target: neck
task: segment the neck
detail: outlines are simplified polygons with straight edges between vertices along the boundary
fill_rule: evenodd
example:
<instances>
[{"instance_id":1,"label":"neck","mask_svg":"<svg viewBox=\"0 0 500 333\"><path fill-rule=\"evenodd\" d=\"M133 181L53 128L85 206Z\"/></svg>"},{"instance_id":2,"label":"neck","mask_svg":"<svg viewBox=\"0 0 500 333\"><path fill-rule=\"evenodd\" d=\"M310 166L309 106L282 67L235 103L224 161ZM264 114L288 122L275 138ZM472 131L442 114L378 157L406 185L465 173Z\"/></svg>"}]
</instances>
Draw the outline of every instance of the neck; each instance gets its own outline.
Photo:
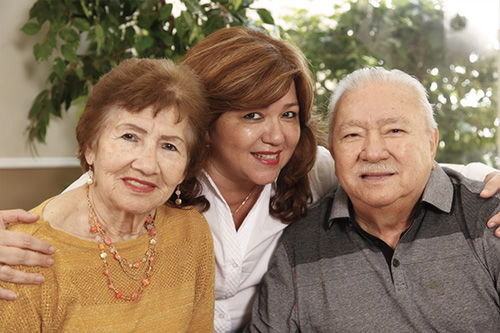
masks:
<instances>
[{"instance_id":1,"label":"neck","mask_svg":"<svg viewBox=\"0 0 500 333\"><path fill-rule=\"evenodd\" d=\"M107 236L115 242L129 240L137 238L145 234L146 230L143 225L150 214L154 217L154 210L142 213L136 214L117 209L111 209L112 205L107 205L105 200L95 188L91 188L89 195L89 210L93 209L94 213L105 231Z\"/></svg>"},{"instance_id":2,"label":"neck","mask_svg":"<svg viewBox=\"0 0 500 333\"><path fill-rule=\"evenodd\" d=\"M257 184L247 179L245 179L240 176L225 170L221 170L209 161L206 166L205 170L210 176L213 181L217 186L219 190L223 191L221 190L232 192L237 192L239 191L248 193Z\"/></svg>"},{"instance_id":3,"label":"neck","mask_svg":"<svg viewBox=\"0 0 500 333\"><path fill-rule=\"evenodd\" d=\"M399 210L392 208L374 208L364 209L355 207L353 203L354 209L354 217L356 221L363 230L376 237L382 240L394 250L398 243L402 233L409 228L413 221L415 210L413 205L410 209Z\"/></svg>"},{"instance_id":4,"label":"neck","mask_svg":"<svg viewBox=\"0 0 500 333\"><path fill-rule=\"evenodd\" d=\"M258 199L264 186L256 184L250 181L243 181L239 179L233 179L220 173L214 168L207 167L206 171L210 176L229 207L231 211L236 230L238 230L246 217Z\"/></svg>"}]
</instances>

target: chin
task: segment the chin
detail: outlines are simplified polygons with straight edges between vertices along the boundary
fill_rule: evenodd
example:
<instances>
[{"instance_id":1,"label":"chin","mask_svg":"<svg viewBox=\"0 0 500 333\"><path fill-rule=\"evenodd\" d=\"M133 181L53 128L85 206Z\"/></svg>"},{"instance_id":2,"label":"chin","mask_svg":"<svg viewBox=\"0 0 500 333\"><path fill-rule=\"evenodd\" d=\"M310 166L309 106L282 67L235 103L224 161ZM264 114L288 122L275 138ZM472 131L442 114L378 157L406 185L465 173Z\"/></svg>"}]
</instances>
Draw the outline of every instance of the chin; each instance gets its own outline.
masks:
<instances>
[{"instance_id":1,"label":"chin","mask_svg":"<svg viewBox=\"0 0 500 333\"><path fill-rule=\"evenodd\" d=\"M390 205L396 201L394 198L382 197L370 197L368 198L364 198L362 199L365 203L374 208L380 208L385 207Z\"/></svg>"},{"instance_id":2,"label":"chin","mask_svg":"<svg viewBox=\"0 0 500 333\"><path fill-rule=\"evenodd\" d=\"M279 175L279 173L266 173L264 174L260 174L255 177L252 177L251 181L257 185L266 185L274 182Z\"/></svg>"},{"instance_id":3,"label":"chin","mask_svg":"<svg viewBox=\"0 0 500 333\"><path fill-rule=\"evenodd\" d=\"M125 202L122 207L123 210L129 212L133 214L144 214L145 212L149 212L153 209L159 206L161 203L154 205L153 204L153 200L149 200L146 202L142 202L142 200L130 200L132 201Z\"/></svg>"}]
</instances>

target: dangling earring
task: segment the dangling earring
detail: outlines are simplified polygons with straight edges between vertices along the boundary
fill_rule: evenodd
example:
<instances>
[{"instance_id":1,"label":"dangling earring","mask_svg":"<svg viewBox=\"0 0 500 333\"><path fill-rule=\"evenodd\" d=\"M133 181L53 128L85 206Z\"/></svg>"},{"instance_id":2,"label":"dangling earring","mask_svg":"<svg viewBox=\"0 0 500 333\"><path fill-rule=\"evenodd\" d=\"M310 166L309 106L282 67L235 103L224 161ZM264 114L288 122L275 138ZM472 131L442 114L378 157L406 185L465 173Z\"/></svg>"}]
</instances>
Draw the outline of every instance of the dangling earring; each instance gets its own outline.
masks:
<instances>
[{"instance_id":1,"label":"dangling earring","mask_svg":"<svg viewBox=\"0 0 500 333\"><path fill-rule=\"evenodd\" d=\"M175 203L178 207L179 206L182 204L182 199L180 197L181 194L180 185L178 185L176 190L175 193L177 196L177 200L176 198Z\"/></svg>"},{"instance_id":2,"label":"dangling earring","mask_svg":"<svg viewBox=\"0 0 500 333\"><path fill-rule=\"evenodd\" d=\"M87 184L90 186L94 184L94 180L93 177L94 175L93 170L93 166L91 165L90 164L89 169L88 173L89 177L87 180Z\"/></svg>"}]
</instances>

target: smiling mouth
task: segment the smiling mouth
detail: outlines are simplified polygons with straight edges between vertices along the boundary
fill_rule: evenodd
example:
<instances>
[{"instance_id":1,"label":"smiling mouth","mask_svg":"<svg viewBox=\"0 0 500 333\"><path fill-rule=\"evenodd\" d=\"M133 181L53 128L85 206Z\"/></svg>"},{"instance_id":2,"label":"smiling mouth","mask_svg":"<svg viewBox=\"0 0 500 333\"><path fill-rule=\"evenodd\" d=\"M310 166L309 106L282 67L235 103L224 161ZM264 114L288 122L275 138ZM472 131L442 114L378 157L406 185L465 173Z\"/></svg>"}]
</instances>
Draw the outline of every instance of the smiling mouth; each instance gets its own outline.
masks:
<instances>
[{"instance_id":1,"label":"smiling mouth","mask_svg":"<svg viewBox=\"0 0 500 333\"><path fill-rule=\"evenodd\" d=\"M142 193L148 193L152 191L156 188L156 185L152 183L137 180L128 178L124 178L123 180L126 186L130 189L135 192Z\"/></svg>"},{"instance_id":2,"label":"smiling mouth","mask_svg":"<svg viewBox=\"0 0 500 333\"><path fill-rule=\"evenodd\" d=\"M277 159L279 155L278 153L274 154L267 154L251 153L251 154L260 159L267 160L273 160Z\"/></svg>"},{"instance_id":3,"label":"smiling mouth","mask_svg":"<svg viewBox=\"0 0 500 333\"><path fill-rule=\"evenodd\" d=\"M361 177L363 179L379 179L389 177L394 175L395 173L383 173L379 174L362 174Z\"/></svg>"},{"instance_id":4,"label":"smiling mouth","mask_svg":"<svg viewBox=\"0 0 500 333\"><path fill-rule=\"evenodd\" d=\"M129 179L125 179L125 183L126 182L134 186L147 188L150 187L154 187L154 185L150 185L142 183L138 181Z\"/></svg>"}]
</instances>

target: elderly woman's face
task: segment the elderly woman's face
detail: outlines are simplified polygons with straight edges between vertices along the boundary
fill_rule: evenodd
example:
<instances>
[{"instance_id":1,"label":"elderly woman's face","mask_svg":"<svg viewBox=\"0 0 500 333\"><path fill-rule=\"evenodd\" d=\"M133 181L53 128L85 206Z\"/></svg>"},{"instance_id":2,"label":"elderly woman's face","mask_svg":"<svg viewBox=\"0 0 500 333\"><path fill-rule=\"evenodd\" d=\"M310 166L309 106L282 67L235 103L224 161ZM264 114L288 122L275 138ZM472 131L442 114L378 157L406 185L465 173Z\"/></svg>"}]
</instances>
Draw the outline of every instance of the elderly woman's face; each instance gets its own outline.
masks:
<instances>
[{"instance_id":1,"label":"elderly woman's face","mask_svg":"<svg viewBox=\"0 0 500 333\"><path fill-rule=\"evenodd\" d=\"M95 181L94 190L96 199L106 203L112 209L121 210L134 214L145 213L167 201L177 186L183 181L188 158L187 126L188 122L185 117L182 122L176 123L177 115L173 109L163 110L154 117L151 109L146 109L139 113L131 113L119 108L114 108L109 114L96 144L86 152L85 156L89 165L93 165Z\"/></svg>"}]
</instances>

